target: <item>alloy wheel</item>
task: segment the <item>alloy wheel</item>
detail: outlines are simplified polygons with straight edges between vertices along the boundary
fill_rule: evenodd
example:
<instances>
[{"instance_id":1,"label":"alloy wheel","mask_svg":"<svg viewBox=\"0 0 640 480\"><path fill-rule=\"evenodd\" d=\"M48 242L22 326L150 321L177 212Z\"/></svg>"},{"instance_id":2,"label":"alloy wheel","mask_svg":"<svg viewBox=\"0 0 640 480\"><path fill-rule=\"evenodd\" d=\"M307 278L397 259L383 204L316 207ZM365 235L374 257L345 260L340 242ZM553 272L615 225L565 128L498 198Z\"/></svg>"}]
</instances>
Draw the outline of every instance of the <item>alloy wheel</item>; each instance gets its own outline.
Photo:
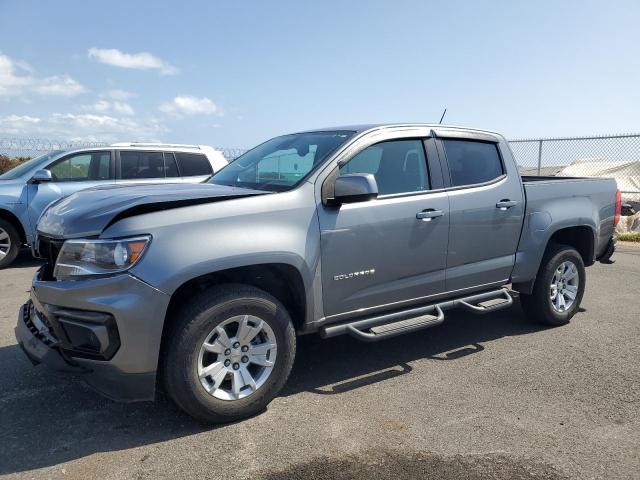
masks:
<instances>
[{"instance_id":1,"label":"alloy wheel","mask_svg":"<svg viewBox=\"0 0 640 480\"><path fill-rule=\"evenodd\" d=\"M272 372L275 363L277 351L277 342L273 330L264 320L252 315L233 316L221 323L208 334L199 351L197 371L201 384L210 395L222 400L238 400L253 394L266 382Z\"/></svg>"},{"instance_id":2,"label":"alloy wheel","mask_svg":"<svg viewBox=\"0 0 640 480\"><path fill-rule=\"evenodd\" d=\"M570 309L574 302L578 293L579 285L579 276L577 267L572 261L563 261L555 271L551 281L550 289L549 293L551 302L554 309L558 312L563 313Z\"/></svg>"}]
</instances>

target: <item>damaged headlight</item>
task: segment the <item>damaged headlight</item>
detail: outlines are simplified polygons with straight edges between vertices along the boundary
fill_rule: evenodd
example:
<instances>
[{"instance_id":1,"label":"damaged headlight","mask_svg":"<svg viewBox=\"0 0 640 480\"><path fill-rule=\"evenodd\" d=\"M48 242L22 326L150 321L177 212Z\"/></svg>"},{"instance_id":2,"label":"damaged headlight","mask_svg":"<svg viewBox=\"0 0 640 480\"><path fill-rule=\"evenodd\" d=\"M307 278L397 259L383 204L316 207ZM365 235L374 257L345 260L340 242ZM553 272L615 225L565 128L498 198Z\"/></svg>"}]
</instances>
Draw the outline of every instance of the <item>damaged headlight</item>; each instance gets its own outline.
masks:
<instances>
[{"instance_id":1,"label":"damaged headlight","mask_svg":"<svg viewBox=\"0 0 640 480\"><path fill-rule=\"evenodd\" d=\"M109 240L89 240L81 239L65 241L58 255L54 271L54 276L59 279L71 279L80 277L118 273L129 269L139 261L151 240L151 236L139 236L139 237Z\"/></svg>"}]
</instances>

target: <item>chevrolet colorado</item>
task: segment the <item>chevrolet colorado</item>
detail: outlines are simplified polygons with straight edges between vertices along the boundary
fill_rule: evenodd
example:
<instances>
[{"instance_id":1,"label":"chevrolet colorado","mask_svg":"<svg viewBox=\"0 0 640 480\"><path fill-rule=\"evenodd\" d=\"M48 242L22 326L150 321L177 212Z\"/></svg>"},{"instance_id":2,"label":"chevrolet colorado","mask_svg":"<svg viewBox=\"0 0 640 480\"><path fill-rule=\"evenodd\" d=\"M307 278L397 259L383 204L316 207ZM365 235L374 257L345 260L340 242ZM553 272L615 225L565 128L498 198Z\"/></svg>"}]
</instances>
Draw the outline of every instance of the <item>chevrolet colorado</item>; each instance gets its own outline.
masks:
<instances>
[{"instance_id":1,"label":"chevrolet colorado","mask_svg":"<svg viewBox=\"0 0 640 480\"><path fill-rule=\"evenodd\" d=\"M17 340L32 361L79 373L95 388L111 398L128 401L153 399L158 382L187 413L206 422L230 421L262 411L284 385L294 362L297 335L318 331L324 337L346 334L365 341L376 341L442 324L447 309L462 308L481 315L512 306L517 291L523 310L529 318L550 325L566 324L578 310L585 288L585 267L611 256L615 248L613 232L622 208L615 182L609 179L521 177L506 140L496 133L472 129L423 124L348 126L275 137L251 150L212 176L207 184L95 187L56 201L40 218L35 251L48 262L35 274L29 301L21 308L16 329Z\"/></svg>"}]
</instances>

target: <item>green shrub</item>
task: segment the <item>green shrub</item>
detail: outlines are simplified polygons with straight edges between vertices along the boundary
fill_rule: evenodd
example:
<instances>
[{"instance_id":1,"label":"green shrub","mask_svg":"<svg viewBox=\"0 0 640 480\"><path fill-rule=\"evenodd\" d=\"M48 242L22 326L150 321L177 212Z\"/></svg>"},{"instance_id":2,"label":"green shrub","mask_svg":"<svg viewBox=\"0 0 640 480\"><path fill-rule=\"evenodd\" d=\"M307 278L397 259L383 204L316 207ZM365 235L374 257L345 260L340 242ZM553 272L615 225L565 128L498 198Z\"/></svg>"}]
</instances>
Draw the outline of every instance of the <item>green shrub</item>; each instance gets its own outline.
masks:
<instances>
[{"instance_id":1,"label":"green shrub","mask_svg":"<svg viewBox=\"0 0 640 480\"><path fill-rule=\"evenodd\" d=\"M0 155L0 175L8 171L26 161L30 159L30 157L22 157L10 158L4 155Z\"/></svg>"},{"instance_id":2,"label":"green shrub","mask_svg":"<svg viewBox=\"0 0 640 480\"><path fill-rule=\"evenodd\" d=\"M638 231L634 231L636 232L617 233L616 236L618 240L623 241L636 242L640 242L640 232Z\"/></svg>"}]
</instances>

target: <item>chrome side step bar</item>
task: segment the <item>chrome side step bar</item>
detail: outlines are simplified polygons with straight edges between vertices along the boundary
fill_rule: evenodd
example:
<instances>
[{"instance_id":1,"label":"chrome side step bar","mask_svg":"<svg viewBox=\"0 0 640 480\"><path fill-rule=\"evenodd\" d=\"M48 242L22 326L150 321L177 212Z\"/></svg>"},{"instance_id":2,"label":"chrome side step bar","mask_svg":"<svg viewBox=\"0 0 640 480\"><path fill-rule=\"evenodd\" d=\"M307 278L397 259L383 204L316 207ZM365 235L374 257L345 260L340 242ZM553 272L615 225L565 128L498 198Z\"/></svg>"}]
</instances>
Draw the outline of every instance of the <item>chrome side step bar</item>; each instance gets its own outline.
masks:
<instances>
[{"instance_id":1,"label":"chrome side step bar","mask_svg":"<svg viewBox=\"0 0 640 480\"><path fill-rule=\"evenodd\" d=\"M360 340L371 342L389 338L402 334L417 331L438 325L444 322L444 310L461 307L475 314L484 314L510 307L513 303L513 299L509 291L504 288L421 307L366 318L343 324L328 326L321 329L320 333L323 338L328 338L343 334L348 334Z\"/></svg>"}]
</instances>

